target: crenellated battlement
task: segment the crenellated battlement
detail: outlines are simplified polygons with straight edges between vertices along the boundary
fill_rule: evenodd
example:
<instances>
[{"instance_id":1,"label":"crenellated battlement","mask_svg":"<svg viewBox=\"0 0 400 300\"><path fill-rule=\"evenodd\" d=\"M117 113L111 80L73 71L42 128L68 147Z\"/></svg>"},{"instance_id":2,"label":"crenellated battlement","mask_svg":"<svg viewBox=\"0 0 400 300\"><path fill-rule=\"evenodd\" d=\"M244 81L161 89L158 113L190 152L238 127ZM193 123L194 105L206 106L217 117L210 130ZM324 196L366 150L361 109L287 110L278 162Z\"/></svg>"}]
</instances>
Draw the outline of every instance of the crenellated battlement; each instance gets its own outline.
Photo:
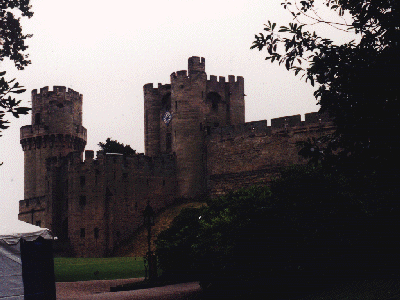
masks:
<instances>
[{"instance_id":1,"label":"crenellated battlement","mask_svg":"<svg viewBox=\"0 0 400 300\"><path fill-rule=\"evenodd\" d=\"M40 215L42 220L44 219L44 213L46 209L46 198L45 196L42 196L38 197L34 197L22 200L19 201L19 215L18 213L19 218L24 220L27 222L34 224L35 219L37 219L38 215Z\"/></svg>"},{"instance_id":2,"label":"crenellated battlement","mask_svg":"<svg viewBox=\"0 0 400 300\"><path fill-rule=\"evenodd\" d=\"M220 86L220 88L225 88L226 83L227 84L232 85L244 85L244 78L241 76L237 76L235 79L235 76L231 75L228 76L228 81L226 81L226 77L222 76L220 76L210 75L209 79L207 80L207 84L210 86Z\"/></svg>"},{"instance_id":3,"label":"crenellated battlement","mask_svg":"<svg viewBox=\"0 0 400 300\"><path fill-rule=\"evenodd\" d=\"M37 92L37 89L32 90L31 94L32 96L32 101L39 100L43 100L49 98L60 98L67 101L82 101L83 96L77 92L72 89L68 88L68 89L64 86L53 86L53 91L49 91L49 86L44 86L46 87L40 88L40 93Z\"/></svg>"},{"instance_id":4,"label":"crenellated battlement","mask_svg":"<svg viewBox=\"0 0 400 300\"><path fill-rule=\"evenodd\" d=\"M65 157L65 159L69 166L79 165L83 168L89 169L98 169L100 165L104 166L104 169L110 169L120 168L127 172L132 172L132 174L139 174L142 176L172 176L175 172L175 155L171 154L162 154L153 157L147 156L142 153L136 153L132 155L125 155L118 153L108 153L104 154L103 151L98 151L95 159L93 156L94 152L90 150L85 150L85 160L82 160L81 151L72 152ZM54 157L47 160L48 168L53 164L60 164L60 157Z\"/></svg>"},{"instance_id":5,"label":"crenellated battlement","mask_svg":"<svg viewBox=\"0 0 400 300\"><path fill-rule=\"evenodd\" d=\"M190 78L189 77L187 73L187 70L182 70L178 71L171 73L170 77L171 81L171 84L173 84L173 81L178 80L183 80L181 79L185 80Z\"/></svg>"},{"instance_id":6,"label":"crenellated battlement","mask_svg":"<svg viewBox=\"0 0 400 300\"><path fill-rule=\"evenodd\" d=\"M209 128L208 131L209 135L207 137L208 140L231 140L239 137L242 138L266 135L272 135L276 134L281 135L301 133L312 131L325 130L332 129L334 125L328 115L315 112L305 114L305 120L301 122L301 115L288 116L271 119L271 125L268 126L268 120L255 121L237 125L228 126L213 128Z\"/></svg>"},{"instance_id":7,"label":"crenellated battlement","mask_svg":"<svg viewBox=\"0 0 400 300\"><path fill-rule=\"evenodd\" d=\"M154 87L153 83L148 83L143 86L144 93L147 94L162 95L170 91L171 87L171 84L164 84L158 83L157 87Z\"/></svg>"}]
</instances>

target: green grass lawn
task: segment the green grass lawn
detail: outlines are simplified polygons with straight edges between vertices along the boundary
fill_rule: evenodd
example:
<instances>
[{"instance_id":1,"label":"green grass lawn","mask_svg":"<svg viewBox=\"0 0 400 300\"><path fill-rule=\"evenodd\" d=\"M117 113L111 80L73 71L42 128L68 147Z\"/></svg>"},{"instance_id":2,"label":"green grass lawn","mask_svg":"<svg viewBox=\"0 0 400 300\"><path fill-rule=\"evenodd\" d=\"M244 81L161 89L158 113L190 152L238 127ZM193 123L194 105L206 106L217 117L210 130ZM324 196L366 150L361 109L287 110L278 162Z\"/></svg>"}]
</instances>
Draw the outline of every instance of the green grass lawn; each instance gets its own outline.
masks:
<instances>
[{"instance_id":1,"label":"green grass lawn","mask_svg":"<svg viewBox=\"0 0 400 300\"><path fill-rule=\"evenodd\" d=\"M143 258L127 257L117 257L113 258L54 258L56 282L71 282L76 281L101 280L131 278L145 277Z\"/></svg>"}]
</instances>

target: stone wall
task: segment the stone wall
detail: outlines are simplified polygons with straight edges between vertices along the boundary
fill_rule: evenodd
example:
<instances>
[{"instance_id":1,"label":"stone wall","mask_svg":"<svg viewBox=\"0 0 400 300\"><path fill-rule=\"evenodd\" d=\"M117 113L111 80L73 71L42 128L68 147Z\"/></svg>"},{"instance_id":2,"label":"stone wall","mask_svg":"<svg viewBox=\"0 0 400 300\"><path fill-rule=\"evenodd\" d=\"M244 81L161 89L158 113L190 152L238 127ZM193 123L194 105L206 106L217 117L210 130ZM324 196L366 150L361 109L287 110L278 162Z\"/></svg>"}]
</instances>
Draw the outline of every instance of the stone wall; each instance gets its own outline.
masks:
<instances>
[{"instance_id":1,"label":"stone wall","mask_svg":"<svg viewBox=\"0 0 400 300\"><path fill-rule=\"evenodd\" d=\"M301 121L301 115L284 117L271 120L271 126L267 126L267 121L250 122L241 125L218 128L214 128L206 140L207 156L207 184L208 194L213 197L224 194L231 190L256 184L265 184L275 176L279 176L279 170L283 167L295 164L303 164L308 161L297 154L300 149L296 146L296 142L323 135L332 132L334 128L332 123L326 117L317 113L306 114L305 122Z\"/></svg>"},{"instance_id":2,"label":"stone wall","mask_svg":"<svg viewBox=\"0 0 400 300\"><path fill-rule=\"evenodd\" d=\"M142 154L127 156L119 154L104 154L99 152L95 160L93 151L86 151L84 162L81 158L79 152L74 152L62 158L53 158L48 160L48 176L52 182L57 182L49 192L54 198L52 203L54 207L52 229L59 237L61 243L69 242L72 255L97 257L108 256L118 244L131 236L143 223L143 211L148 202L157 211L172 204L176 195L177 189L175 174L175 158L171 155L162 155L150 158Z\"/></svg>"}]
</instances>

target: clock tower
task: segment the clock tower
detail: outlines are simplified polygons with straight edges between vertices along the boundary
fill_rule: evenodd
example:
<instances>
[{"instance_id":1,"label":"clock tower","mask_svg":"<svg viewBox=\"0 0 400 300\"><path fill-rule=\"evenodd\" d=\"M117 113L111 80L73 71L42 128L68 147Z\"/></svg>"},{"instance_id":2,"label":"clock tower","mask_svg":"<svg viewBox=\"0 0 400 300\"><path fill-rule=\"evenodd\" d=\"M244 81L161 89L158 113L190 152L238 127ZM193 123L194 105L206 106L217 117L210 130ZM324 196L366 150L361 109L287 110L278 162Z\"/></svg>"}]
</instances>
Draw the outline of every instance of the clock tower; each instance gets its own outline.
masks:
<instances>
[{"instance_id":1,"label":"clock tower","mask_svg":"<svg viewBox=\"0 0 400 300\"><path fill-rule=\"evenodd\" d=\"M173 154L176 158L176 166L178 182L178 197L195 198L206 194L206 170L205 139L211 128L215 127L240 124L244 123L244 83L243 78L230 75L227 83L224 77L220 77L218 81L216 76L211 75L208 81L205 69L205 59L198 57L190 57L188 61L188 70L173 72L170 77L171 84L158 84L157 89L151 84L144 85L145 141L145 154L149 156L158 156L162 154Z\"/></svg>"}]
</instances>

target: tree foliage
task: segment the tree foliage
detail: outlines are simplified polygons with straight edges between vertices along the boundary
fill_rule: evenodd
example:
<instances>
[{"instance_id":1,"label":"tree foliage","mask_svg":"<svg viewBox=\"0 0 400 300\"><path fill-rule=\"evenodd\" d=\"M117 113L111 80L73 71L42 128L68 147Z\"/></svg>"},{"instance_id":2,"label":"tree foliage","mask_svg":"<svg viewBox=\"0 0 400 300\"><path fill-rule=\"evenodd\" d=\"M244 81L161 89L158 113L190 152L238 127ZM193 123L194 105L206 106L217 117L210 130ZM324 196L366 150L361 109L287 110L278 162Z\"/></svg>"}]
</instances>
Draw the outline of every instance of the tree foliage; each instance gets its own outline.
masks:
<instances>
[{"instance_id":1,"label":"tree foliage","mask_svg":"<svg viewBox=\"0 0 400 300\"><path fill-rule=\"evenodd\" d=\"M32 62L28 58L28 56L25 52L28 47L25 43L27 39L31 37L31 34L23 34L19 16L30 18L34 15L28 0L4 0L0 2L0 63L6 58L12 61L17 68L21 70ZM19 94L25 91L15 80L8 80L3 76L7 73L3 70L0 74L0 132L9 127L9 121L5 119L6 114L9 113L16 117L22 114L27 114L30 109L26 107L20 107L21 100L16 100L11 94Z\"/></svg>"},{"instance_id":2,"label":"tree foliage","mask_svg":"<svg viewBox=\"0 0 400 300\"><path fill-rule=\"evenodd\" d=\"M130 145L125 145L122 143L120 143L116 140L112 140L111 138L107 138L106 143L99 142L101 143L97 144L99 145L104 154L109 153L117 153L127 155L132 155L136 153L135 150L132 149Z\"/></svg>"},{"instance_id":3,"label":"tree foliage","mask_svg":"<svg viewBox=\"0 0 400 300\"><path fill-rule=\"evenodd\" d=\"M342 157L357 157L369 163L377 162L377 164L392 162L400 148L400 115L398 75L400 64L400 2L391 0L364 0L360 1L344 0L295 0L282 3L293 16L295 22L278 28L275 23L268 21L264 29L265 33L257 34L251 48L268 51L266 59L284 65L286 69L302 76L308 82L316 86L315 95L322 112L329 112L337 126L337 132L332 138L332 149L343 148ZM331 40L305 29L316 23L322 23L343 30L352 31L360 37L360 41L337 45ZM342 17L347 12L352 18L351 23L330 22L318 15L318 5L325 5ZM301 18L309 18L310 23L300 22Z\"/></svg>"},{"instance_id":4,"label":"tree foliage","mask_svg":"<svg viewBox=\"0 0 400 300\"><path fill-rule=\"evenodd\" d=\"M318 287L323 289L346 280L360 280L369 274L376 276L387 274L399 266L398 252L400 248L398 240L398 213L400 209L399 202L381 201L387 197L385 189L376 178L367 176L348 177L344 174L330 173L320 166L302 166L289 168L283 172L281 178L273 182L270 187L254 187L237 191L210 201L206 207L185 211L175 219L171 227L159 235L157 241L157 253L161 269L169 274L189 276L200 281L202 286L218 299L276 299L286 299L292 297L299 297L301 293L315 292Z\"/></svg>"}]
</instances>

